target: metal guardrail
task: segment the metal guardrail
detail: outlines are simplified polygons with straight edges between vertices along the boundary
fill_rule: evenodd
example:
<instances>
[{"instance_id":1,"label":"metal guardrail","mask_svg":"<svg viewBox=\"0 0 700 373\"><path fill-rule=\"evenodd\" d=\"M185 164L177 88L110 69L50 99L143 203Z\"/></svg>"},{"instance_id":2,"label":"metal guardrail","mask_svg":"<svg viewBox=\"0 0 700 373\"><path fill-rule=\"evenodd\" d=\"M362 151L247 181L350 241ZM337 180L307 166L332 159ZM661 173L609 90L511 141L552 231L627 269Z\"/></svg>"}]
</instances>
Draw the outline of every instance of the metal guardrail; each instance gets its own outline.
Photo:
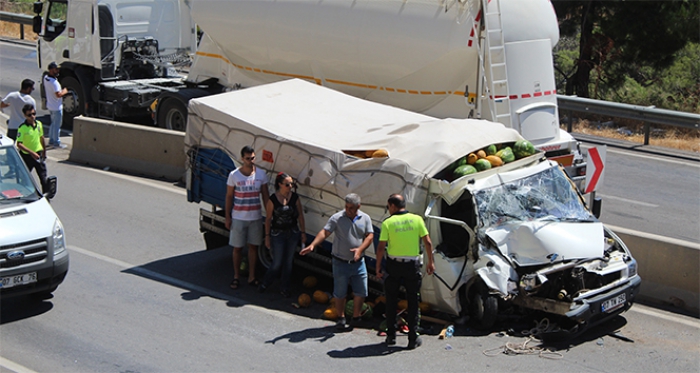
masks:
<instances>
[{"instance_id":1,"label":"metal guardrail","mask_svg":"<svg viewBox=\"0 0 700 373\"><path fill-rule=\"evenodd\" d=\"M621 103L611 102L571 96L557 95L558 105L558 109L573 112L581 112L635 120L644 122L644 145L649 145L650 123L654 123L674 126L693 129L700 129L700 114L688 113L656 108L652 106L648 107ZM569 112L567 126L568 133L572 131L572 116Z\"/></svg>"},{"instance_id":2,"label":"metal guardrail","mask_svg":"<svg viewBox=\"0 0 700 373\"><path fill-rule=\"evenodd\" d=\"M24 31L24 26L27 25L32 26L33 22L33 16L22 14L18 14L0 11L0 21L3 21L13 23L18 23L20 26L20 39L24 39L25 34Z\"/></svg>"}]
</instances>

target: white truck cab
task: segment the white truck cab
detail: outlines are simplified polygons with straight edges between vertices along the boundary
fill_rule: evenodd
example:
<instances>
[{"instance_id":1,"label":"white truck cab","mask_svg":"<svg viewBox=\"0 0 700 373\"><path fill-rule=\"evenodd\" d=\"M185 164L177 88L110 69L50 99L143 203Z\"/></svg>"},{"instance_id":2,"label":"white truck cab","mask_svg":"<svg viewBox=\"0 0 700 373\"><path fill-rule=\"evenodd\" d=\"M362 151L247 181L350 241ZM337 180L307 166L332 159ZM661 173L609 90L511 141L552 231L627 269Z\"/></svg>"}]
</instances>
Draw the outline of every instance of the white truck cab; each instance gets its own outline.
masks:
<instances>
[{"instance_id":1,"label":"white truck cab","mask_svg":"<svg viewBox=\"0 0 700 373\"><path fill-rule=\"evenodd\" d=\"M0 134L0 299L27 294L47 295L53 292L65 278L69 265L69 255L67 250L63 225L48 201L56 194L56 177L49 177L50 192L44 194L22 160L13 140Z\"/></svg>"}]
</instances>

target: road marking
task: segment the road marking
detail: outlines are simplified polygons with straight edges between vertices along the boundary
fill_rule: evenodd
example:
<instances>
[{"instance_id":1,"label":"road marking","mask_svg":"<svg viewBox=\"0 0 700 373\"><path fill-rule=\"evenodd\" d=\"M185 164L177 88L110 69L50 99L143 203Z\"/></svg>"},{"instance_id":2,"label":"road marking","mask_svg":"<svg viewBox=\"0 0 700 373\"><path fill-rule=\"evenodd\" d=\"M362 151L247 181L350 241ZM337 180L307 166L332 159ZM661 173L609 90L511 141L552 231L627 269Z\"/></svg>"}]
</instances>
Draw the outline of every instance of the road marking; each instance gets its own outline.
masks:
<instances>
[{"instance_id":1,"label":"road marking","mask_svg":"<svg viewBox=\"0 0 700 373\"><path fill-rule=\"evenodd\" d=\"M75 252L106 262L142 275L147 278L154 279L166 284L201 293L216 299L225 300L238 307L246 306L261 312L269 314L275 317L282 318L288 320L294 320L293 316L284 312L269 309L252 304L242 299L181 280L156 272L113 258L78 247L69 245L68 249Z\"/></svg>"},{"instance_id":2,"label":"road marking","mask_svg":"<svg viewBox=\"0 0 700 373\"><path fill-rule=\"evenodd\" d=\"M36 371L34 371L19 364L2 357L0 357L0 366L16 373L36 373Z\"/></svg>"},{"instance_id":3,"label":"road marking","mask_svg":"<svg viewBox=\"0 0 700 373\"><path fill-rule=\"evenodd\" d=\"M660 206L659 205L633 200L628 199L620 197L598 194L598 196L602 198L615 200L631 204L641 205L642 206L655 208Z\"/></svg>"},{"instance_id":4,"label":"road marking","mask_svg":"<svg viewBox=\"0 0 700 373\"><path fill-rule=\"evenodd\" d=\"M120 179L134 182L142 185L156 188L165 191L181 195L182 196L186 196L187 194L186 190L173 186L166 186L160 183L146 179L144 179L134 176L121 174L100 169L93 168L87 167L82 168L82 169L108 176Z\"/></svg>"},{"instance_id":5,"label":"road marking","mask_svg":"<svg viewBox=\"0 0 700 373\"><path fill-rule=\"evenodd\" d=\"M700 329L700 321L691 320L663 312L639 305L635 305L626 312L635 312L658 318L686 325L692 327Z\"/></svg>"}]
</instances>

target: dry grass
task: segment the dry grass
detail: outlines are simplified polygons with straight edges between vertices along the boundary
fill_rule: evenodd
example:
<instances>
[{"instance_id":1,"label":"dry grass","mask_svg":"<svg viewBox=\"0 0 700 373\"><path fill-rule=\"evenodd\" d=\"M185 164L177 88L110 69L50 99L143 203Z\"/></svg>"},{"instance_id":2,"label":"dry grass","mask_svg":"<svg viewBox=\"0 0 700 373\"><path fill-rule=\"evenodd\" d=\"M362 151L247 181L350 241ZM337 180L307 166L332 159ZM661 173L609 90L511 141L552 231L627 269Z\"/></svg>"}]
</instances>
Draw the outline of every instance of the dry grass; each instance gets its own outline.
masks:
<instances>
[{"instance_id":1,"label":"dry grass","mask_svg":"<svg viewBox=\"0 0 700 373\"><path fill-rule=\"evenodd\" d=\"M604 122L585 120L580 120L572 124L572 132L585 134L628 141L641 144L644 144L644 133L643 124L627 120L622 120L614 122ZM700 130L690 129L661 125L652 125L649 141L649 145L663 147L672 148L691 152L700 153ZM562 125L561 128L566 129L566 125Z\"/></svg>"},{"instance_id":2,"label":"dry grass","mask_svg":"<svg viewBox=\"0 0 700 373\"><path fill-rule=\"evenodd\" d=\"M613 125L607 125L604 123L586 120L580 120L573 124L573 132L586 134L608 138L614 138L643 144L644 140L643 129L641 124L628 121L621 121L617 122ZM695 130L683 129L666 126L654 126L652 134L650 138L650 145L671 148L700 153L700 130ZM14 23L0 22L0 36L15 38L19 39L20 35L20 26ZM31 26L25 26L25 40L36 41L39 36L31 30ZM562 129L566 129L566 125L562 125Z\"/></svg>"}]
</instances>

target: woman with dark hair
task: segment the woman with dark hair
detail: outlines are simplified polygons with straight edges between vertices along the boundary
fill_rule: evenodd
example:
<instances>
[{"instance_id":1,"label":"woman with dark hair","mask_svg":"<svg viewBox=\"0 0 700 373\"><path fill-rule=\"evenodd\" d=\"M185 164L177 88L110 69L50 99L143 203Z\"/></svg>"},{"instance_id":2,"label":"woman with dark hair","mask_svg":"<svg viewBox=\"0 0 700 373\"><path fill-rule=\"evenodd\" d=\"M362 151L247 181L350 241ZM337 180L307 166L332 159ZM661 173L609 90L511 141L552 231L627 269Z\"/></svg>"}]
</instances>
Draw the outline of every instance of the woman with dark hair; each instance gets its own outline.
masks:
<instances>
[{"instance_id":1,"label":"woman with dark hair","mask_svg":"<svg viewBox=\"0 0 700 373\"><path fill-rule=\"evenodd\" d=\"M268 200L266 204L265 237L264 243L271 251L273 261L258 289L260 293L264 291L281 272L281 293L286 297L290 297L289 287L294 254L299 241L306 242L305 225L302 207L298 196L292 189L294 185L292 177L281 171L277 176L275 182L276 191Z\"/></svg>"}]
</instances>

